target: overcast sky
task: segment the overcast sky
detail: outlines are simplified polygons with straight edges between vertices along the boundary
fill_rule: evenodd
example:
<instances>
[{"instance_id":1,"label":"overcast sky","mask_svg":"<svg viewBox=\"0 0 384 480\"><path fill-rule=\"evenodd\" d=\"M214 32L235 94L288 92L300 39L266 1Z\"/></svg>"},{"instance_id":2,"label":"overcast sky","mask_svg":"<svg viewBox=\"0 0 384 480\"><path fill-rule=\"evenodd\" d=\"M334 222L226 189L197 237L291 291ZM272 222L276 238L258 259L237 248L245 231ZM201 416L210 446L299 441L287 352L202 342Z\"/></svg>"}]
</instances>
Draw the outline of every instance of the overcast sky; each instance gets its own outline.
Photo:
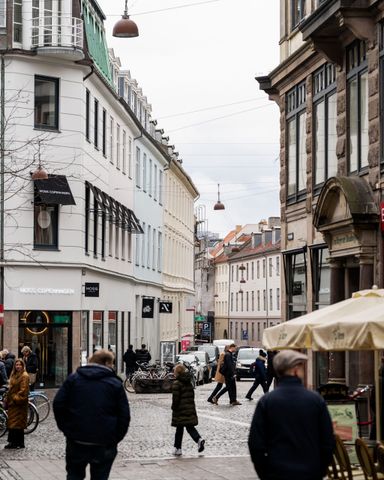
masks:
<instances>
[{"instance_id":1,"label":"overcast sky","mask_svg":"<svg viewBox=\"0 0 384 480\"><path fill-rule=\"evenodd\" d=\"M279 17L278 0L130 0L128 6L131 17L139 27L139 37L132 39L119 39L112 37L112 27L124 11L124 0L98 0L106 15L107 42L121 59L122 67L130 70L132 77L137 80L152 107L153 118L158 120L158 127L163 128L183 160L183 166L192 178L201 195L196 204L207 216L209 230L224 235L237 224L257 223L260 219L279 215L279 120L278 109L259 88L254 76L266 74L277 66L279 58ZM212 207L216 201L218 182L225 210L215 212Z\"/></svg>"}]
</instances>

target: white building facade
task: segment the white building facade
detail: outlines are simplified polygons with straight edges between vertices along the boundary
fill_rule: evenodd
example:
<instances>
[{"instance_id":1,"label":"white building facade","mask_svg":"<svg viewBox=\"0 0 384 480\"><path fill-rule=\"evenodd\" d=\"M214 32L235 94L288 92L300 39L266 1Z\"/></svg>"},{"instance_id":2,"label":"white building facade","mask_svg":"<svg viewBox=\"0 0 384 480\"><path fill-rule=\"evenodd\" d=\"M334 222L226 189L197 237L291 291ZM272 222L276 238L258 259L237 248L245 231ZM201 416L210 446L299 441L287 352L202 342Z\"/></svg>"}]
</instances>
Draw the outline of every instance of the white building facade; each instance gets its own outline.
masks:
<instances>
[{"instance_id":1,"label":"white building facade","mask_svg":"<svg viewBox=\"0 0 384 480\"><path fill-rule=\"evenodd\" d=\"M130 342L136 347L146 342L155 358L159 358L159 340L165 336L161 331L158 303L163 297L164 219L164 171L169 168L172 158L157 139L150 106L134 80L120 66L120 60L107 50L103 23L105 18L97 3L91 0L34 1L6 1L6 21L0 27L0 50L5 80L1 86L6 122L4 129L5 197L4 252L4 324L2 328L2 346L17 354L21 345L27 344L37 353L40 363L40 384L57 387L96 348L104 347L115 351L118 371L122 370L122 354ZM48 180L31 180L31 174L40 166L48 172ZM193 212L182 220L189 223L188 228L193 231ZM188 186L191 203L196 196L195 188ZM193 293L193 283L187 286Z\"/></svg>"}]
</instances>

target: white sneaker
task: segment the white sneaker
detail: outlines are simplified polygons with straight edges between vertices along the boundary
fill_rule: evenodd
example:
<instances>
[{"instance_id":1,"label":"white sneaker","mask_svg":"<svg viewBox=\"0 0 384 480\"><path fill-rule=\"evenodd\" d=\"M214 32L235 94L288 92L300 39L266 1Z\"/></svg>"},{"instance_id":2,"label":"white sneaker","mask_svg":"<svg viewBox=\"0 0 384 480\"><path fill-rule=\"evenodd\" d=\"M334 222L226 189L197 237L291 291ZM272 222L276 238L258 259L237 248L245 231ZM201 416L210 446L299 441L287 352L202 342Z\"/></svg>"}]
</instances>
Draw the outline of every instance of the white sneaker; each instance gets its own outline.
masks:
<instances>
[{"instance_id":1,"label":"white sneaker","mask_svg":"<svg viewBox=\"0 0 384 480\"><path fill-rule=\"evenodd\" d=\"M181 456L182 455L182 451L180 447L180 449L176 448L175 447L173 454L173 455L177 456Z\"/></svg>"}]
</instances>

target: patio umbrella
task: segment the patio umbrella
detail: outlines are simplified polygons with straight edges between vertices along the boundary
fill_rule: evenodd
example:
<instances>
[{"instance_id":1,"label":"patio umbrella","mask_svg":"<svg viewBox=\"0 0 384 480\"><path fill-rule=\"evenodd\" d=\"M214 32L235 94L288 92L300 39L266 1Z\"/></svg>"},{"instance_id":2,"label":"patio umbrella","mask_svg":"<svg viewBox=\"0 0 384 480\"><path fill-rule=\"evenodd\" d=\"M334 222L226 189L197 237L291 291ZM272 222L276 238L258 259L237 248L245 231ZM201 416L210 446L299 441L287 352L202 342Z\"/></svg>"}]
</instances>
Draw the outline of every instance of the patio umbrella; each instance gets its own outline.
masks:
<instances>
[{"instance_id":1,"label":"patio umbrella","mask_svg":"<svg viewBox=\"0 0 384 480\"><path fill-rule=\"evenodd\" d=\"M264 330L263 337L263 346L268 349L305 349L328 350L354 350L378 348L384 348L384 337L383 333L384 323L384 290L374 289L360 291L353 294L352 298L336 303L324 308ZM344 332L345 343L341 344L342 333L338 334L339 344L332 340L332 336L338 333L333 333L340 323L345 322L346 326L352 319L355 326L354 333ZM380 309L382 313L382 326L379 326L379 322L374 325L372 320L369 327L361 325L372 317L380 317ZM356 338L353 344L353 335L360 335L365 334L364 348L357 348ZM316 331L316 344L314 344L314 331ZM350 348L345 348L349 341ZM369 344L369 338L373 340ZM378 336L382 337L379 342Z\"/></svg>"}]
</instances>

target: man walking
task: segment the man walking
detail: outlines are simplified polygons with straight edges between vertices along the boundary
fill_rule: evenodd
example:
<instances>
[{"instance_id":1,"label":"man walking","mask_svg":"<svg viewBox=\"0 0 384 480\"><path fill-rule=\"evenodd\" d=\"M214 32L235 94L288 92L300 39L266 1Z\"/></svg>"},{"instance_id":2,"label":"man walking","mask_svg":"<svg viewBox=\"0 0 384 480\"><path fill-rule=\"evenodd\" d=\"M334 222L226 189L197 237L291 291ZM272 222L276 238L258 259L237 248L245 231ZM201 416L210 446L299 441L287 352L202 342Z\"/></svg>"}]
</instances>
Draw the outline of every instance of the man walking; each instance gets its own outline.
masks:
<instances>
[{"instance_id":1,"label":"man walking","mask_svg":"<svg viewBox=\"0 0 384 480\"><path fill-rule=\"evenodd\" d=\"M146 349L146 345L142 343L141 348L142 349L137 349L136 352L136 361L140 363L149 363L151 360L151 356L150 352Z\"/></svg>"},{"instance_id":2,"label":"man walking","mask_svg":"<svg viewBox=\"0 0 384 480\"><path fill-rule=\"evenodd\" d=\"M302 383L304 376L304 365L309 357L296 351L286 350L277 354L274 359L274 367L279 379L276 389L262 397L258 402L251 426L248 443L251 457L260 480L321 480L326 474L327 468L331 461L334 448L334 438L331 419L324 401L317 393L307 390Z\"/></svg>"},{"instance_id":3,"label":"man walking","mask_svg":"<svg viewBox=\"0 0 384 480\"><path fill-rule=\"evenodd\" d=\"M255 374L255 378L254 382L252 386L247 393L245 397L249 400L253 400L252 395L259 385L261 385L265 394L268 391L267 386L267 371L265 363L267 355L264 350L260 349L259 351L259 355L256 360L250 367L254 369Z\"/></svg>"},{"instance_id":4,"label":"man walking","mask_svg":"<svg viewBox=\"0 0 384 480\"><path fill-rule=\"evenodd\" d=\"M90 357L88 365L78 368L76 372L68 377L56 395L53 404L53 410L58 427L64 434L66 438L66 460L67 480L83 480L86 475L86 465L90 464L91 480L107 480L117 453L117 444L123 439L127 432L130 420L130 414L128 402L121 380L113 370L114 355L106 350L99 350Z\"/></svg>"},{"instance_id":5,"label":"man walking","mask_svg":"<svg viewBox=\"0 0 384 480\"><path fill-rule=\"evenodd\" d=\"M135 372L136 368L136 360L137 358L136 354L133 349L133 345L129 345L127 350L126 351L123 356L123 360L125 364L126 370L126 375L127 377L131 375Z\"/></svg>"},{"instance_id":6,"label":"man walking","mask_svg":"<svg viewBox=\"0 0 384 480\"><path fill-rule=\"evenodd\" d=\"M228 394L230 399L230 403L232 406L241 405L241 403L237 400L236 379L236 364L235 360L233 356L233 352L237 349L235 344L231 344L225 354L222 366L220 368L220 374L224 375L226 387L228 391ZM215 397L214 403L218 404L217 403L218 397Z\"/></svg>"}]
</instances>

